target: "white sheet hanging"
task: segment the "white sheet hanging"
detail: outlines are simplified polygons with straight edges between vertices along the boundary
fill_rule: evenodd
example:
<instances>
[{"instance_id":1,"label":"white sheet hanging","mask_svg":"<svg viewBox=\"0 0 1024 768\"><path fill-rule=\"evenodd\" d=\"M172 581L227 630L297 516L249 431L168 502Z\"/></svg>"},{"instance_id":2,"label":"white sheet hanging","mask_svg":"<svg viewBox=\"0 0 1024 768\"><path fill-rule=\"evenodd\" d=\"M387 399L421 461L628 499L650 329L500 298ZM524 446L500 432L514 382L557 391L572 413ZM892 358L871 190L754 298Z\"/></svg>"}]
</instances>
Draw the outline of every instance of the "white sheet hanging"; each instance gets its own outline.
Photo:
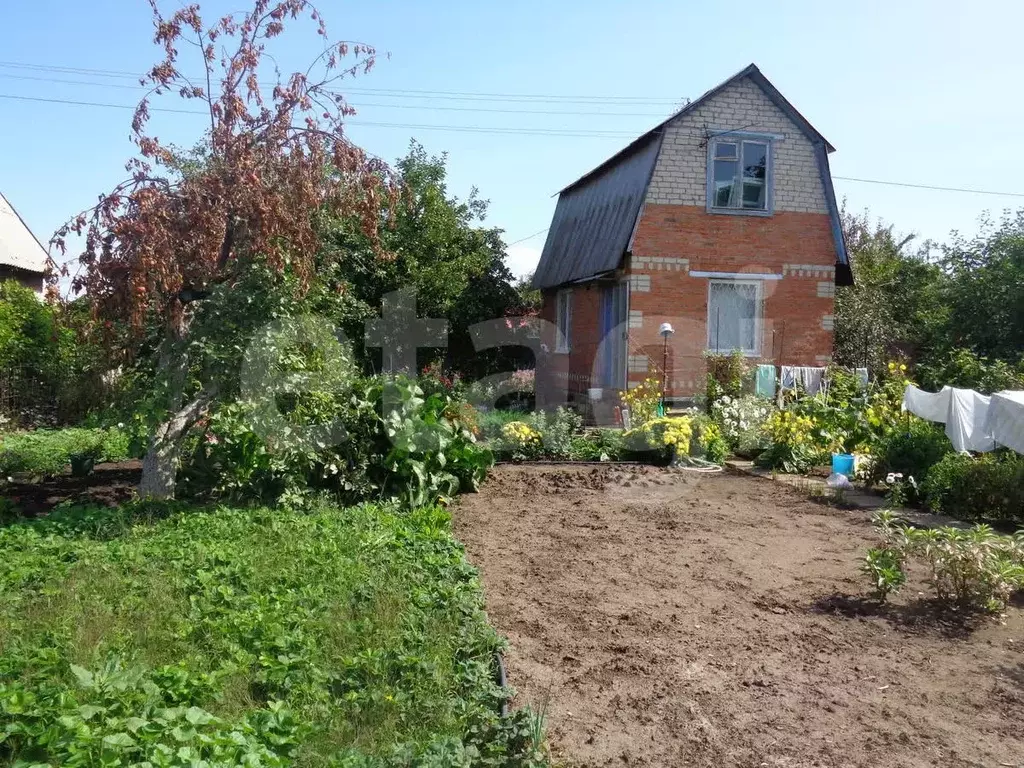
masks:
<instances>
[{"instance_id":1,"label":"white sheet hanging","mask_svg":"<svg viewBox=\"0 0 1024 768\"><path fill-rule=\"evenodd\" d=\"M986 431L986 426L991 398L971 390L953 388L951 392L949 413L945 431L957 451L987 452L996 449L995 441L991 433Z\"/></svg>"},{"instance_id":2,"label":"white sheet hanging","mask_svg":"<svg viewBox=\"0 0 1024 768\"><path fill-rule=\"evenodd\" d=\"M907 385L904 392L903 409L926 420L945 424L948 418L952 389L948 386L943 388L939 393L930 393L919 389L912 385Z\"/></svg>"},{"instance_id":3,"label":"white sheet hanging","mask_svg":"<svg viewBox=\"0 0 1024 768\"><path fill-rule=\"evenodd\" d=\"M1019 453L1024 454L1024 391L1001 391L992 395L985 426L986 433L991 434L997 444L1008 447Z\"/></svg>"}]
</instances>

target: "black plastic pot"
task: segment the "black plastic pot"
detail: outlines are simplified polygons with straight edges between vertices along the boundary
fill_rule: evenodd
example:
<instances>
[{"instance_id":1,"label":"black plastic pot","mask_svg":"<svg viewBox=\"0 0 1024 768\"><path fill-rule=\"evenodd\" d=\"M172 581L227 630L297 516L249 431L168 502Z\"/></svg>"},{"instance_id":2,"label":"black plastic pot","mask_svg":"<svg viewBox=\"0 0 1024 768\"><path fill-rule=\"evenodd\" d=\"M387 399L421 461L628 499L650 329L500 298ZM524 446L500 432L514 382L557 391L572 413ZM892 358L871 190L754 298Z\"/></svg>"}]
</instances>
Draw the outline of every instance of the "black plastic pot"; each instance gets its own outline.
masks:
<instances>
[{"instance_id":1,"label":"black plastic pot","mask_svg":"<svg viewBox=\"0 0 1024 768\"><path fill-rule=\"evenodd\" d=\"M95 461L95 457L89 454L79 454L70 457L71 473L73 477L87 477L93 473Z\"/></svg>"}]
</instances>

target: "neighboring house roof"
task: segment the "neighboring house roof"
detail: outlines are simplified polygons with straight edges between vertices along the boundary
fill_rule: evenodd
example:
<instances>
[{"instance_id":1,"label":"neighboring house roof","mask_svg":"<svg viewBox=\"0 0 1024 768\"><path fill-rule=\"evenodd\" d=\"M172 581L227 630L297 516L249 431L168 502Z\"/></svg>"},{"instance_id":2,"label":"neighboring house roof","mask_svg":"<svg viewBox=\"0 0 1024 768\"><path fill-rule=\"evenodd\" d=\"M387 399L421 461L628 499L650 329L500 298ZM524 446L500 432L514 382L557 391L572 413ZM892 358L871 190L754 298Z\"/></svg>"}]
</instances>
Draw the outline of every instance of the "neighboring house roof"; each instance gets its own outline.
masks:
<instances>
[{"instance_id":1,"label":"neighboring house roof","mask_svg":"<svg viewBox=\"0 0 1024 768\"><path fill-rule=\"evenodd\" d=\"M737 81L749 77L815 146L836 247L837 263L848 269L849 263L827 157L835 149L782 95L755 66L751 64L682 108L561 191L539 264L533 278L533 287L542 289L590 278L617 268L630 243L656 163L666 125L689 112Z\"/></svg>"},{"instance_id":2,"label":"neighboring house roof","mask_svg":"<svg viewBox=\"0 0 1024 768\"><path fill-rule=\"evenodd\" d=\"M46 250L8 200L0 192L0 264L42 274L46 271L48 255Z\"/></svg>"}]
</instances>

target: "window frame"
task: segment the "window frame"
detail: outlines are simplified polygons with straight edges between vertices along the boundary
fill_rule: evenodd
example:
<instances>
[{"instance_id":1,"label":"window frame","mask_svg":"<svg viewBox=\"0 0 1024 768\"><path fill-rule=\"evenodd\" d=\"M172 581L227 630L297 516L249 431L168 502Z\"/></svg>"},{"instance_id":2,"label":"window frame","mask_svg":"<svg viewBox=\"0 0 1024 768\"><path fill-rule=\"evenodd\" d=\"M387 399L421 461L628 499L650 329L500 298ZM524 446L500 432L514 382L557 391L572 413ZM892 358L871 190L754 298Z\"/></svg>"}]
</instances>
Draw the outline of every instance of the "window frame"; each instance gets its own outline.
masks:
<instances>
[{"instance_id":1,"label":"window frame","mask_svg":"<svg viewBox=\"0 0 1024 768\"><path fill-rule=\"evenodd\" d=\"M556 292L555 307L556 311L555 324L556 331L555 336L555 354L568 354L571 350L572 312L572 289L562 289Z\"/></svg>"},{"instance_id":2,"label":"window frame","mask_svg":"<svg viewBox=\"0 0 1024 768\"><path fill-rule=\"evenodd\" d=\"M763 343L764 313L764 280L760 279L728 278L708 278L706 325L706 341L705 350L709 353L718 355L734 353L735 349L718 349L713 345L712 332L712 305L711 298L714 284L743 285L752 285L755 289L754 346L752 350L741 350L744 357L756 358L761 356L761 348Z\"/></svg>"},{"instance_id":3,"label":"window frame","mask_svg":"<svg viewBox=\"0 0 1024 768\"><path fill-rule=\"evenodd\" d=\"M774 212L774 173L775 135L747 132L729 132L713 135L707 143L706 194L706 211L712 214L754 216L771 216ZM714 205L715 196L714 179L714 164L717 146L722 143L738 144L738 157L736 161L742 167L743 142L764 144L766 148L765 197L765 208L760 209L737 207L722 207ZM739 197L742 203L742 187Z\"/></svg>"}]
</instances>

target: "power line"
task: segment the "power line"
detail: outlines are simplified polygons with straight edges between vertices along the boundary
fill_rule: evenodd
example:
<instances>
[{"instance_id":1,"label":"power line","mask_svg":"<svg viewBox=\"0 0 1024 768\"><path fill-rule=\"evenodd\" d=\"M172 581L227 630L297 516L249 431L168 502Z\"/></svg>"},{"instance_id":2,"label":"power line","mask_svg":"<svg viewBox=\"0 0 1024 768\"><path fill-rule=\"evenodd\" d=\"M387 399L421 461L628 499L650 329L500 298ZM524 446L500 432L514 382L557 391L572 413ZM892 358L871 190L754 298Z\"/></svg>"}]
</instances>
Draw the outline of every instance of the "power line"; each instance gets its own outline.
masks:
<instances>
[{"instance_id":1,"label":"power line","mask_svg":"<svg viewBox=\"0 0 1024 768\"><path fill-rule=\"evenodd\" d=\"M544 228L532 234L510 243L506 244L506 247L510 247L526 241L531 239L535 237L548 231L548 228Z\"/></svg>"},{"instance_id":2,"label":"power line","mask_svg":"<svg viewBox=\"0 0 1024 768\"><path fill-rule=\"evenodd\" d=\"M664 113L648 112L631 113L627 112L587 112L556 110L505 110L480 106L441 106L418 104L385 104L369 101L351 104L357 109L368 108L391 110L431 110L437 112L477 112L507 115L560 115L568 117L661 118L667 117ZM0 78L72 85L98 86L104 88L118 88L137 91L152 90L152 88L139 85L127 85L123 83L101 83L85 80L65 80L58 78L35 77L31 75L7 75L0 72Z\"/></svg>"},{"instance_id":3,"label":"power line","mask_svg":"<svg viewBox=\"0 0 1024 768\"><path fill-rule=\"evenodd\" d=\"M492 134L604 138L634 138L636 133L621 131L607 131L595 129L585 131L548 128L495 128L483 126L467 126L399 123L353 120L347 125L412 130L432 130ZM866 183L938 191L1020 198L1024 198L1024 193L943 186L841 176L835 175L832 179L860 183ZM5 94L0 94L0 99L120 109L125 110L135 110L135 106L119 104ZM183 114L208 115L206 111L185 109L150 107L150 112L163 112Z\"/></svg>"},{"instance_id":4,"label":"power line","mask_svg":"<svg viewBox=\"0 0 1024 768\"><path fill-rule=\"evenodd\" d=\"M483 126L467 126L379 122L354 119L345 124L350 127L365 126L387 128L427 130L437 130L461 132L499 134L579 137L596 138L634 138L634 133L622 131L605 131L596 129L583 131L568 129L542 128L495 128ZM97 102L49 98L6 94L0 94L0 99L8 99L24 101L134 110L135 106ZM167 112L183 114L208 115L206 111L199 110L150 107L149 112Z\"/></svg>"},{"instance_id":5,"label":"power line","mask_svg":"<svg viewBox=\"0 0 1024 768\"><path fill-rule=\"evenodd\" d=\"M833 176L833 179L854 182L932 190L1010 197L1020 197L1024 198L1024 193L1007 192L984 190L969 188L945 187L941 186L879 180L839 176Z\"/></svg>"},{"instance_id":6,"label":"power line","mask_svg":"<svg viewBox=\"0 0 1024 768\"><path fill-rule=\"evenodd\" d=\"M359 87L351 87L346 92L401 98L501 101L530 101L556 103L570 103L630 106L657 105L673 105L679 102L679 98L636 96L581 95L532 94L485 92L403 89L390 89ZM0 68L123 79L128 78L138 80L144 75L120 70L108 70L0 61ZM65 81L71 84L93 85L107 87L128 87L123 84L113 83L79 82ZM21 79L41 79L28 76L4 75Z\"/></svg>"}]
</instances>

